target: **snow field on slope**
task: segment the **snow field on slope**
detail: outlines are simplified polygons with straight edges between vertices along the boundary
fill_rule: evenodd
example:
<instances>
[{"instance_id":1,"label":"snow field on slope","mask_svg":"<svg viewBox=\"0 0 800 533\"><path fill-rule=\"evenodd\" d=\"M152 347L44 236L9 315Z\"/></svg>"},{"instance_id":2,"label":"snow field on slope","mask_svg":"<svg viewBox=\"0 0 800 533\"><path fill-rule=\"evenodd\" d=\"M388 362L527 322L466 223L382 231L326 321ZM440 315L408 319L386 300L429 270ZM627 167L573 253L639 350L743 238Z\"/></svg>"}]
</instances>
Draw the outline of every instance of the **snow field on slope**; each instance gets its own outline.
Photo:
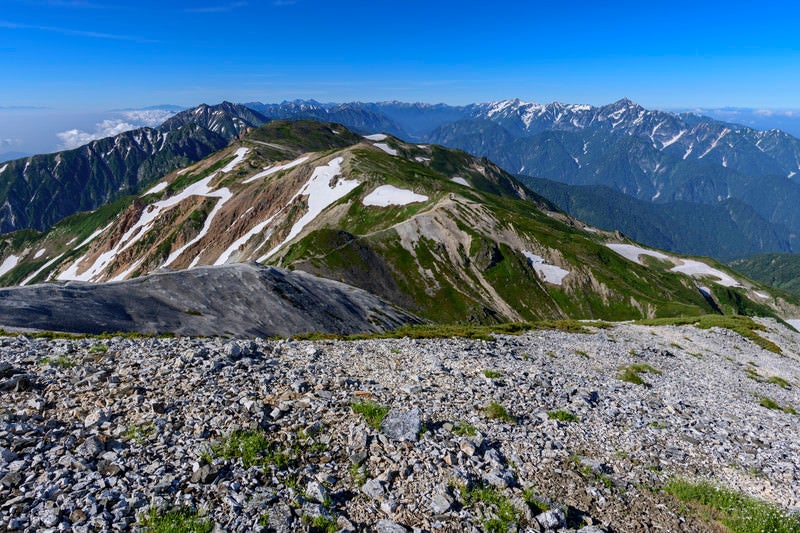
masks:
<instances>
[{"instance_id":1,"label":"snow field on slope","mask_svg":"<svg viewBox=\"0 0 800 533\"><path fill-rule=\"evenodd\" d=\"M386 207L390 205L396 205L400 206L418 202L428 201L429 197L425 195L421 195L407 189L401 189L392 185L381 185L363 198L363 205L370 206Z\"/></svg>"},{"instance_id":2,"label":"snow field on slope","mask_svg":"<svg viewBox=\"0 0 800 533\"><path fill-rule=\"evenodd\" d=\"M638 264L643 265L638 256L644 255L673 262L676 266L672 267L670 271L684 274L692 277L701 276L709 276L717 278L717 284L727 287L741 286L736 280L729 275L702 262L689 259L683 259L633 245L625 244L607 243L606 246L625 258Z\"/></svg>"},{"instance_id":3,"label":"snow field on slope","mask_svg":"<svg viewBox=\"0 0 800 533\"><path fill-rule=\"evenodd\" d=\"M527 258L529 263L543 281L557 285L562 285L564 278L571 272L560 267L546 263L543 257L539 256L528 251L520 251Z\"/></svg>"},{"instance_id":4,"label":"snow field on slope","mask_svg":"<svg viewBox=\"0 0 800 533\"><path fill-rule=\"evenodd\" d=\"M273 167L267 167L261 172L250 177L242 182L243 184L247 184L262 178L266 177L275 173L282 170L287 170L299 165L308 160L308 156L304 156L291 162Z\"/></svg>"},{"instance_id":5,"label":"snow field on slope","mask_svg":"<svg viewBox=\"0 0 800 533\"><path fill-rule=\"evenodd\" d=\"M220 199L205 221L203 229L194 239L169 256L163 266L171 264L180 254L207 234L214 217L222 206L231 198L232 194L227 188L212 190L209 184L218 174L228 172L244 159L250 149L244 148L238 148L234 159L222 169L191 185L176 195L149 205L144 209L139 219L121 238L113 248L101 254L90 267L81 274L78 273L79 266L86 256L82 256L56 278L62 281L91 281L101 274L114 260L121 253L145 236L161 213L177 205L184 200L192 196L211 197L216 197ZM130 268L122 274L129 274ZM115 276L115 280L121 276Z\"/></svg>"},{"instance_id":6,"label":"snow field on slope","mask_svg":"<svg viewBox=\"0 0 800 533\"><path fill-rule=\"evenodd\" d=\"M382 141L386 139L387 135L380 133L376 133L378 134L373 134L364 136L364 139L365 138L372 141Z\"/></svg>"},{"instance_id":7,"label":"snow field on slope","mask_svg":"<svg viewBox=\"0 0 800 533\"><path fill-rule=\"evenodd\" d=\"M388 144L384 143L374 143L374 146L380 149L390 155L397 156L398 152L394 149L388 146Z\"/></svg>"},{"instance_id":8,"label":"snow field on slope","mask_svg":"<svg viewBox=\"0 0 800 533\"><path fill-rule=\"evenodd\" d=\"M168 184L167 182L161 182L144 192L141 196L146 196L150 194L155 194L160 192L167 188Z\"/></svg>"},{"instance_id":9,"label":"snow field on slope","mask_svg":"<svg viewBox=\"0 0 800 533\"><path fill-rule=\"evenodd\" d=\"M342 157L337 157L324 166L316 167L309 180L290 200L287 205L291 204L297 197L307 195L308 210L293 226L286 238L279 244L258 260L260 262L266 260L277 252L281 247L294 238L327 207L345 196L361 183L356 180L339 179L333 187L330 182L341 172Z\"/></svg>"},{"instance_id":10,"label":"snow field on slope","mask_svg":"<svg viewBox=\"0 0 800 533\"><path fill-rule=\"evenodd\" d=\"M454 177L450 179L452 180L451 181L464 186L468 187L472 187L468 181L462 177Z\"/></svg>"},{"instance_id":11,"label":"snow field on slope","mask_svg":"<svg viewBox=\"0 0 800 533\"><path fill-rule=\"evenodd\" d=\"M20 257L13 255L9 255L3 262L0 266L0 276L4 275L17 266Z\"/></svg>"}]
</instances>

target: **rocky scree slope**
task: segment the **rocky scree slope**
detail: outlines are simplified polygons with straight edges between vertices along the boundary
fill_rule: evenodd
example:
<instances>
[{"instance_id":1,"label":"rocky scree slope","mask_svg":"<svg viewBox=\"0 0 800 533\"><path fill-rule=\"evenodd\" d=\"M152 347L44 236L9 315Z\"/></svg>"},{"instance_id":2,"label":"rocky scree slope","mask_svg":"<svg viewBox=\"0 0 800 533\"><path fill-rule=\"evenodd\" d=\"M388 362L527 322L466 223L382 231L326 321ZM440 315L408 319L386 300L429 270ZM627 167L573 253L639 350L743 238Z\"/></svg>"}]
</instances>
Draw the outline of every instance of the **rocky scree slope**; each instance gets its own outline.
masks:
<instances>
[{"instance_id":1,"label":"rocky scree slope","mask_svg":"<svg viewBox=\"0 0 800 533\"><path fill-rule=\"evenodd\" d=\"M800 507L800 426L792 409L800 408L800 336L767 319L762 334L781 347L782 354L766 351L727 329L622 324L580 333L535 330L519 336L496 335L488 339L326 341L190 339L35 339L24 336L0 338L0 525L20 531L132 529L177 507L224 531L293 531L332 527L348 531L479 531L491 528L566 532L717 531L721 528L661 490L671 478L706 479L787 509ZM646 385L621 380L621 368L651 368L640 374ZM366 400L387 409L364 409Z\"/></svg>"},{"instance_id":2,"label":"rocky scree slope","mask_svg":"<svg viewBox=\"0 0 800 533\"><path fill-rule=\"evenodd\" d=\"M169 333L198 336L269 337L316 332L347 334L393 330L404 324L421 322L416 317L384 302L364 291L331 280L253 263L241 263L219 267L200 267L189 270L154 274L123 282L99 284L72 282L64 285L51 283L0 289L0 324L7 326L95 334L106 332L135 332L149 334Z\"/></svg>"},{"instance_id":3,"label":"rocky scree slope","mask_svg":"<svg viewBox=\"0 0 800 533\"><path fill-rule=\"evenodd\" d=\"M715 312L797 316L794 297L777 293L729 272L721 265L642 249L611 233L600 231L568 217L491 162L438 146L409 144L383 134L361 137L333 123L272 121L202 161L171 174L138 197L64 220L46 235L32 238L24 232L8 235L2 244L0 275L6 285L24 285L47 281L112 281L128 279L166 268L174 270L255 260L340 281L368 291L423 318L440 322L473 321L486 323L563 317L621 319Z\"/></svg>"},{"instance_id":4,"label":"rocky scree slope","mask_svg":"<svg viewBox=\"0 0 800 533\"><path fill-rule=\"evenodd\" d=\"M201 105L196 108L178 113L156 128L140 128L111 137L94 141L84 146L71 150L19 159L0 165L0 232L4 233L23 229L46 230L65 217L83 211L95 209L124 195L139 193L144 185L176 169L197 161L223 148L234 138L246 130L264 123L266 118L244 106L225 102L215 106Z\"/></svg>"}]
</instances>

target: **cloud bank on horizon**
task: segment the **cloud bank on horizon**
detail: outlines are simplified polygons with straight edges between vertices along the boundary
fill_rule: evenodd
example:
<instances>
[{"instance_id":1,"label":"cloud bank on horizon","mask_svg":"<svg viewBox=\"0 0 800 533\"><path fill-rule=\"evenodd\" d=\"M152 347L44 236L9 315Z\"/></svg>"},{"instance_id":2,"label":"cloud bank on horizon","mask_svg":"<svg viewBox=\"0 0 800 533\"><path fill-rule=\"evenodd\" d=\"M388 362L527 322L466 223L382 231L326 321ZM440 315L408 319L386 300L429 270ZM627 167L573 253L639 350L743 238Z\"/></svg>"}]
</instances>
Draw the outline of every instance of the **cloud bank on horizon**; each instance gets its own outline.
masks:
<instances>
[{"instance_id":1,"label":"cloud bank on horizon","mask_svg":"<svg viewBox=\"0 0 800 533\"><path fill-rule=\"evenodd\" d=\"M142 127L156 127L175 114L175 110L165 109L148 109L144 110L127 110L114 112L114 117L105 119L95 125L94 130L90 132L77 129L72 129L55 133L59 141L58 150L68 150L82 146L94 140L100 139L117 135L121 133Z\"/></svg>"}]
</instances>

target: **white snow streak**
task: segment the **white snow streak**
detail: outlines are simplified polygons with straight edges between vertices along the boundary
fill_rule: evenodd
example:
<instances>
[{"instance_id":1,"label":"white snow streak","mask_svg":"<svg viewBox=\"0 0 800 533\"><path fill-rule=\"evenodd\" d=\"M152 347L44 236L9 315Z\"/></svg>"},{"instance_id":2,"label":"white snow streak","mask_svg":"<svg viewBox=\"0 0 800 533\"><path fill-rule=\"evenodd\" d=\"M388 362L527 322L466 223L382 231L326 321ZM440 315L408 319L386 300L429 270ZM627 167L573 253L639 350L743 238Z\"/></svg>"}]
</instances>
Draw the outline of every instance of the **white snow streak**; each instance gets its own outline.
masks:
<instances>
[{"instance_id":1,"label":"white snow streak","mask_svg":"<svg viewBox=\"0 0 800 533\"><path fill-rule=\"evenodd\" d=\"M235 153L235 158L219 171L223 173L227 173L233 170L233 168L241 162L249 151L249 149L243 147L237 149Z\"/></svg>"},{"instance_id":2,"label":"white snow streak","mask_svg":"<svg viewBox=\"0 0 800 533\"><path fill-rule=\"evenodd\" d=\"M392 185L383 185L378 187L366 196L364 198L362 203L366 206L373 206L386 207L390 205L406 205L412 203L428 201L429 197L415 193L411 190L405 189L401 189Z\"/></svg>"},{"instance_id":3,"label":"white snow streak","mask_svg":"<svg viewBox=\"0 0 800 533\"><path fill-rule=\"evenodd\" d=\"M60 254L46 263L36 271L20 283L21 286L26 285L35 278L42 272L46 269L53 264L65 254Z\"/></svg>"},{"instance_id":4,"label":"white snow streak","mask_svg":"<svg viewBox=\"0 0 800 533\"><path fill-rule=\"evenodd\" d=\"M1 167L0 168L0 173L4 172L8 166L8 164L6 164Z\"/></svg>"},{"instance_id":5,"label":"white snow streak","mask_svg":"<svg viewBox=\"0 0 800 533\"><path fill-rule=\"evenodd\" d=\"M458 184L472 188L470 187L472 187L468 181L462 177L454 177L450 180Z\"/></svg>"},{"instance_id":6,"label":"white snow streak","mask_svg":"<svg viewBox=\"0 0 800 533\"><path fill-rule=\"evenodd\" d=\"M0 276L3 276L17 266L20 257L13 255L9 255L3 262L0 266Z\"/></svg>"},{"instance_id":7,"label":"white snow streak","mask_svg":"<svg viewBox=\"0 0 800 533\"><path fill-rule=\"evenodd\" d=\"M753 291L753 292L756 296L761 298L766 299L770 297L769 295L759 291Z\"/></svg>"},{"instance_id":8,"label":"white snow streak","mask_svg":"<svg viewBox=\"0 0 800 533\"><path fill-rule=\"evenodd\" d=\"M543 281L557 285L562 285L564 279L570 272L560 267L546 263L542 257L525 250L520 252L527 258L529 263Z\"/></svg>"},{"instance_id":9,"label":"white snow streak","mask_svg":"<svg viewBox=\"0 0 800 533\"><path fill-rule=\"evenodd\" d=\"M34 259L37 259L43 255L46 251L47 250L43 248L43 249L38 250L34 256ZM2 270L0 267L0 271ZM0 275L2 275L1 273Z\"/></svg>"},{"instance_id":10,"label":"white snow streak","mask_svg":"<svg viewBox=\"0 0 800 533\"><path fill-rule=\"evenodd\" d=\"M610 248L627 259L637 263L643 265L639 257L641 255L645 255L664 260L668 260L669 256L659 252L628 244L615 244L611 243L605 245Z\"/></svg>"},{"instance_id":11,"label":"white snow streak","mask_svg":"<svg viewBox=\"0 0 800 533\"><path fill-rule=\"evenodd\" d=\"M308 156L304 156L300 158L286 164L273 167L267 167L264 171L257 174L247 179L242 182L244 184L250 183L257 180L273 174L282 170L286 170L297 166L308 160Z\"/></svg>"},{"instance_id":12,"label":"white snow streak","mask_svg":"<svg viewBox=\"0 0 800 533\"><path fill-rule=\"evenodd\" d=\"M800 331L800 319L785 319L785 321L799 331Z\"/></svg>"},{"instance_id":13,"label":"white snow streak","mask_svg":"<svg viewBox=\"0 0 800 533\"><path fill-rule=\"evenodd\" d=\"M670 271L684 274L690 276L710 276L716 278L718 284L726 287L741 286L736 280L727 274L704 263L699 261L679 258L655 251L628 244L616 244L610 243L605 245L627 259L639 264L643 264L640 259L641 254L659 259L670 261L676 265Z\"/></svg>"},{"instance_id":14,"label":"white snow streak","mask_svg":"<svg viewBox=\"0 0 800 533\"><path fill-rule=\"evenodd\" d=\"M430 158L425 157L421 157L417 156L416 158L415 156L415 161L420 162L418 163L423 163L427 161L430 161Z\"/></svg>"},{"instance_id":15,"label":"white snow streak","mask_svg":"<svg viewBox=\"0 0 800 533\"><path fill-rule=\"evenodd\" d=\"M398 152L394 149L388 146L388 144L384 143L374 143L374 146L391 155L396 156Z\"/></svg>"},{"instance_id":16,"label":"white snow streak","mask_svg":"<svg viewBox=\"0 0 800 533\"><path fill-rule=\"evenodd\" d=\"M681 131L669 140L665 142L662 143L662 147L661 148L662 150L673 144L679 140L686 132L688 130L681 130Z\"/></svg>"},{"instance_id":17,"label":"white snow streak","mask_svg":"<svg viewBox=\"0 0 800 533\"><path fill-rule=\"evenodd\" d=\"M166 182L161 182L156 185L142 194L141 196L145 196L150 194L154 194L158 193L162 191L168 187L168 183Z\"/></svg>"},{"instance_id":18,"label":"white snow streak","mask_svg":"<svg viewBox=\"0 0 800 533\"><path fill-rule=\"evenodd\" d=\"M381 133L377 133L377 134L368 135L363 137L365 138L372 141L382 141L386 139L387 135Z\"/></svg>"},{"instance_id":19,"label":"white snow streak","mask_svg":"<svg viewBox=\"0 0 800 533\"><path fill-rule=\"evenodd\" d=\"M727 128L723 128L722 132L719 135L712 143L709 148L700 155L697 159L701 159L713 150L717 146L719 142L725 135L731 131L731 130Z\"/></svg>"},{"instance_id":20,"label":"white snow streak","mask_svg":"<svg viewBox=\"0 0 800 533\"><path fill-rule=\"evenodd\" d=\"M342 157L338 157L330 161L329 165L316 167L309 180L290 201L288 205L296 198L303 195L307 195L308 210L294 225L285 239L265 255L258 259L260 263L273 255L284 245L299 234L305 226L317 217L327 207L345 196L361 183L356 180L339 179L333 187L330 182L341 172Z\"/></svg>"}]
</instances>

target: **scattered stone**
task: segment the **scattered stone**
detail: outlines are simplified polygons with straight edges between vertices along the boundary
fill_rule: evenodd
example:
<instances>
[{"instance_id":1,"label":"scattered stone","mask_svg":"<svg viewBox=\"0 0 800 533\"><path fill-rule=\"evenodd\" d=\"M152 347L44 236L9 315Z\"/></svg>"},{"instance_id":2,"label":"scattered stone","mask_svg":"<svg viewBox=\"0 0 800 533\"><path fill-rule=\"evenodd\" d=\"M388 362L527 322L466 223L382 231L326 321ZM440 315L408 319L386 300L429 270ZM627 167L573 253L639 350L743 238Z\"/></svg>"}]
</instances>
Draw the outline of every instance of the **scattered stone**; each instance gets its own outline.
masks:
<instances>
[{"instance_id":1,"label":"scattered stone","mask_svg":"<svg viewBox=\"0 0 800 533\"><path fill-rule=\"evenodd\" d=\"M416 408L409 411L402 411L398 409L391 409L384 418L381 424L381 431L389 438L396 441L417 441L421 427L420 410Z\"/></svg>"}]
</instances>

